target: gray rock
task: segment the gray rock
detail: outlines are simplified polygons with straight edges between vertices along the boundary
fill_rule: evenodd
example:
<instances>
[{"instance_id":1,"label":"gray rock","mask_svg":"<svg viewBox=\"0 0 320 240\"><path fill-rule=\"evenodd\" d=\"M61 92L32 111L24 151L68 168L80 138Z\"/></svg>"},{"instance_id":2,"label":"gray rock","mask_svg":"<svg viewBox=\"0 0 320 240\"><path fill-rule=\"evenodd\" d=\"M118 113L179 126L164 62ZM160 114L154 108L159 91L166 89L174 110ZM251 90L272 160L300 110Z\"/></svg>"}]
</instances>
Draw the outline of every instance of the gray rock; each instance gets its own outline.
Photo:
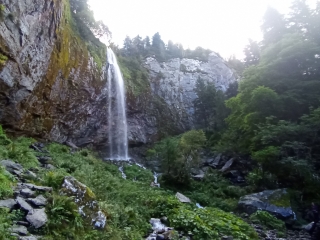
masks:
<instances>
[{"instance_id":1,"label":"gray rock","mask_svg":"<svg viewBox=\"0 0 320 240\"><path fill-rule=\"evenodd\" d=\"M6 208L13 209L14 207L17 203L14 199L7 199L5 200L0 200L0 207L4 207Z\"/></svg>"},{"instance_id":2,"label":"gray rock","mask_svg":"<svg viewBox=\"0 0 320 240\"><path fill-rule=\"evenodd\" d=\"M37 175L33 172L29 170L27 170L24 174L25 177L28 178L32 178L36 179L37 177Z\"/></svg>"},{"instance_id":3,"label":"gray rock","mask_svg":"<svg viewBox=\"0 0 320 240\"><path fill-rule=\"evenodd\" d=\"M36 240L40 239L40 237L31 235L32 236L27 236L19 237L19 240Z\"/></svg>"},{"instance_id":4,"label":"gray rock","mask_svg":"<svg viewBox=\"0 0 320 240\"><path fill-rule=\"evenodd\" d=\"M30 225L29 222L20 221L16 221L18 222L15 224L20 225L27 227L31 226Z\"/></svg>"},{"instance_id":5,"label":"gray rock","mask_svg":"<svg viewBox=\"0 0 320 240\"><path fill-rule=\"evenodd\" d=\"M308 224L303 226L302 228L306 231L309 232L311 229L314 223L315 222L312 222Z\"/></svg>"},{"instance_id":6,"label":"gray rock","mask_svg":"<svg viewBox=\"0 0 320 240\"><path fill-rule=\"evenodd\" d=\"M19 197L18 196L16 200L17 202L23 210L27 211L29 212L33 210L33 209L23 198Z\"/></svg>"},{"instance_id":7,"label":"gray rock","mask_svg":"<svg viewBox=\"0 0 320 240\"><path fill-rule=\"evenodd\" d=\"M25 188L21 190L20 193L23 197L27 198L31 198L35 197L36 193L36 192L29 189L29 188Z\"/></svg>"},{"instance_id":8,"label":"gray rock","mask_svg":"<svg viewBox=\"0 0 320 240\"><path fill-rule=\"evenodd\" d=\"M180 202L185 203L191 203L191 200L189 198L178 192L177 192L175 196L177 197Z\"/></svg>"},{"instance_id":9,"label":"gray rock","mask_svg":"<svg viewBox=\"0 0 320 240\"><path fill-rule=\"evenodd\" d=\"M27 184L22 183L17 185L21 188L28 188L35 191L37 190L38 191L48 192L52 192L53 189L51 188L53 187L39 186L33 184L25 183Z\"/></svg>"},{"instance_id":10,"label":"gray rock","mask_svg":"<svg viewBox=\"0 0 320 240\"><path fill-rule=\"evenodd\" d=\"M45 164L44 167L45 168L49 170L53 170L57 168L56 167L50 164Z\"/></svg>"},{"instance_id":11,"label":"gray rock","mask_svg":"<svg viewBox=\"0 0 320 240\"><path fill-rule=\"evenodd\" d=\"M85 185L74 178L70 176L66 176L62 185L61 193L66 195L72 197L79 208L79 213L85 218L91 222L95 228L100 229L104 228L106 225L106 217L99 207L98 202L95 197L91 190Z\"/></svg>"},{"instance_id":12,"label":"gray rock","mask_svg":"<svg viewBox=\"0 0 320 240\"><path fill-rule=\"evenodd\" d=\"M199 174L192 177L196 180L202 180L205 176L204 172L203 174Z\"/></svg>"},{"instance_id":13,"label":"gray rock","mask_svg":"<svg viewBox=\"0 0 320 240\"><path fill-rule=\"evenodd\" d=\"M26 227L24 226L18 225L20 226L14 226L9 230L13 233L16 233L20 235L23 235L24 236L28 234L28 231Z\"/></svg>"},{"instance_id":14,"label":"gray rock","mask_svg":"<svg viewBox=\"0 0 320 240\"><path fill-rule=\"evenodd\" d=\"M7 171L13 174L15 174L15 170L16 171L21 174L22 170L23 172L23 167L21 165L10 160L2 160L1 162L0 160L0 165L4 166Z\"/></svg>"},{"instance_id":15,"label":"gray rock","mask_svg":"<svg viewBox=\"0 0 320 240\"><path fill-rule=\"evenodd\" d=\"M47 203L47 199L45 198L41 195L40 195L35 198L29 198L28 201L33 204L37 206L45 206Z\"/></svg>"},{"instance_id":16,"label":"gray rock","mask_svg":"<svg viewBox=\"0 0 320 240\"><path fill-rule=\"evenodd\" d=\"M230 169L230 168L233 164L235 160L233 159L235 158L231 158L231 159L227 161L220 171L223 172L225 172Z\"/></svg>"},{"instance_id":17,"label":"gray rock","mask_svg":"<svg viewBox=\"0 0 320 240\"><path fill-rule=\"evenodd\" d=\"M287 221L293 220L295 219L295 215L290 205L290 200L288 192L284 189L279 189L277 190L267 190L262 192L244 196L239 199L238 205L239 209L246 213L251 214L259 210L267 211L275 216L280 219ZM281 202L281 206L277 206L277 202ZM285 207L282 205L284 204L288 205Z\"/></svg>"},{"instance_id":18,"label":"gray rock","mask_svg":"<svg viewBox=\"0 0 320 240\"><path fill-rule=\"evenodd\" d=\"M52 158L50 157L44 156L41 156L37 157L39 162L43 164L47 164L48 162L52 160Z\"/></svg>"},{"instance_id":19,"label":"gray rock","mask_svg":"<svg viewBox=\"0 0 320 240\"><path fill-rule=\"evenodd\" d=\"M45 212L45 208L41 209L35 209L31 211L29 211L28 215L26 217L27 221L34 227L37 229L45 225L48 220L47 216Z\"/></svg>"}]
</instances>

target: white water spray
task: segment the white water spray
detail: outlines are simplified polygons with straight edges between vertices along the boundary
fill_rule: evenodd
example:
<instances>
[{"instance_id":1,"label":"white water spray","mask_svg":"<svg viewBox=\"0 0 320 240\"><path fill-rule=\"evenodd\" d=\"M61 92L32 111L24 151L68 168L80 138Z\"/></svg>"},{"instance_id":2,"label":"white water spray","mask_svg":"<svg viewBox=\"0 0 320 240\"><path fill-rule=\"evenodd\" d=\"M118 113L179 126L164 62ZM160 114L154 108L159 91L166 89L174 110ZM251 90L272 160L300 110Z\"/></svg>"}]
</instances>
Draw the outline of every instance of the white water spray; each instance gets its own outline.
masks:
<instances>
[{"instance_id":1,"label":"white water spray","mask_svg":"<svg viewBox=\"0 0 320 240\"><path fill-rule=\"evenodd\" d=\"M125 88L123 78L114 53L109 47L107 53L107 59L109 64L108 69L108 126L109 154L111 160L129 160L128 153L127 124L126 114L125 95Z\"/></svg>"}]
</instances>

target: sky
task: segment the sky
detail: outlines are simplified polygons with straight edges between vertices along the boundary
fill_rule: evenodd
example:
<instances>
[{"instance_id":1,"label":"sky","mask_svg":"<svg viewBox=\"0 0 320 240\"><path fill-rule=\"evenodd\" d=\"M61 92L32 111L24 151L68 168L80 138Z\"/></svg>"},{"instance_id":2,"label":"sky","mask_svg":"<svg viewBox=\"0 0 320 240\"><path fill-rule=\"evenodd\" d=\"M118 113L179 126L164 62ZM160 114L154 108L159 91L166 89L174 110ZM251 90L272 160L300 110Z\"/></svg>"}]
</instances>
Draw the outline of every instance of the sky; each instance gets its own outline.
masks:
<instances>
[{"instance_id":1,"label":"sky","mask_svg":"<svg viewBox=\"0 0 320 240\"><path fill-rule=\"evenodd\" d=\"M243 58L243 49L248 42L249 38L259 42L262 38L262 34L260 30L260 26L262 22L262 18L268 6L275 7L280 13L287 14L293 0L88 0L89 3L94 13L96 20L101 20L108 26L112 33L112 41L121 47L126 36L133 38L139 34L143 38L148 35L151 38L156 32L160 33L162 39L166 44L170 39L175 43L181 43L186 48L194 49L198 46L210 49L219 53L224 58L229 58L232 54L239 58ZM314 6L316 0L307 0L310 5Z\"/></svg>"}]
</instances>

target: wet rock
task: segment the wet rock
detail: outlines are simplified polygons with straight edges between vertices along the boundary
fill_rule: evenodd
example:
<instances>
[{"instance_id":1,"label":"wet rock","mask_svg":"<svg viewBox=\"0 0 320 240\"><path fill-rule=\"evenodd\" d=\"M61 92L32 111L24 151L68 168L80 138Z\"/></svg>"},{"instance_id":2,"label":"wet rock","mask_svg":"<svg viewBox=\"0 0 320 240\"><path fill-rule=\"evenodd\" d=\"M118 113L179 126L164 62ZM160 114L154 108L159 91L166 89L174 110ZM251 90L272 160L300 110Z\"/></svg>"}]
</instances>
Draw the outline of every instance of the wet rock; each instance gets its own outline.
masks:
<instances>
[{"instance_id":1,"label":"wet rock","mask_svg":"<svg viewBox=\"0 0 320 240\"><path fill-rule=\"evenodd\" d=\"M219 166L221 159L222 154L218 154L210 164L211 167L217 168Z\"/></svg>"},{"instance_id":2,"label":"wet rock","mask_svg":"<svg viewBox=\"0 0 320 240\"><path fill-rule=\"evenodd\" d=\"M185 203L191 203L191 200L189 198L178 192L177 192L175 196L177 197L180 202Z\"/></svg>"},{"instance_id":3,"label":"wet rock","mask_svg":"<svg viewBox=\"0 0 320 240\"><path fill-rule=\"evenodd\" d=\"M17 203L14 199L7 199L5 200L0 200L0 207L9 208L9 209L13 209L14 207Z\"/></svg>"},{"instance_id":4,"label":"wet rock","mask_svg":"<svg viewBox=\"0 0 320 240\"><path fill-rule=\"evenodd\" d=\"M17 197L16 201L20 206L22 209L29 212L33 210L33 209L23 198L19 197Z\"/></svg>"},{"instance_id":5,"label":"wet rock","mask_svg":"<svg viewBox=\"0 0 320 240\"><path fill-rule=\"evenodd\" d=\"M45 212L45 208L41 209L34 209L30 211L29 212L26 217L27 221L34 227L37 229L45 225L48 220L47 216Z\"/></svg>"},{"instance_id":6,"label":"wet rock","mask_svg":"<svg viewBox=\"0 0 320 240\"><path fill-rule=\"evenodd\" d=\"M268 190L261 192L241 197L238 203L238 207L243 211L249 214L251 214L259 210L267 211L277 217L283 220L292 220L296 217L290 205L290 198L288 192L284 189L279 189L277 190Z\"/></svg>"},{"instance_id":7,"label":"wet rock","mask_svg":"<svg viewBox=\"0 0 320 240\"><path fill-rule=\"evenodd\" d=\"M158 234L156 238L156 240L165 240L165 236L161 234Z\"/></svg>"},{"instance_id":8,"label":"wet rock","mask_svg":"<svg viewBox=\"0 0 320 240\"><path fill-rule=\"evenodd\" d=\"M25 226L21 226L22 225L18 226L14 226L11 228L10 229L11 232L14 233L24 236L28 234L28 231L26 227Z\"/></svg>"},{"instance_id":9,"label":"wet rock","mask_svg":"<svg viewBox=\"0 0 320 240\"><path fill-rule=\"evenodd\" d=\"M0 165L4 166L7 171L13 174L16 174L16 172L20 174L23 172L23 167L21 165L10 160L2 160L1 162L0 160Z\"/></svg>"},{"instance_id":10,"label":"wet rock","mask_svg":"<svg viewBox=\"0 0 320 240\"><path fill-rule=\"evenodd\" d=\"M227 161L220 171L223 172L225 172L230 169L230 168L233 164L235 160L236 159L232 158L231 159Z\"/></svg>"},{"instance_id":11,"label":"wet rock","mask_svg":"<svg viewBox=\"0 0 320 240\"><path fill-rule=\"evenodd\" d=\"M79 206L79 213L92 224L97 228L100 229L104 228L106 225L106 217L104 213L100 211L96 198L94 194L88 187L77 180L70 176L64 178L62 186L61 194L63 194L74 198L75 203Z\"/></svg>"},{"instance_id":12,"label":"wet rock","mask_svg":"<svg viewBox=\"0 0 320 240\"><path fill-rule=\"evenodd\" d=\"M34 205L37 206L45 206L47 203L46 197L45 199L42 195L40 195L35 198L29 198L28 201Z\"/></svg>"},{"instance_id":13,"label":"wet rock","mask_svg":"<svg viewBox=\"0 0 320 240\"><path fill-rule=\"evenodd\" d=\"M308 224L303 226L302 228L306 231L309 232L311 229L314 223L315 222L312 222Z\"/></svg>"}]
</instances>

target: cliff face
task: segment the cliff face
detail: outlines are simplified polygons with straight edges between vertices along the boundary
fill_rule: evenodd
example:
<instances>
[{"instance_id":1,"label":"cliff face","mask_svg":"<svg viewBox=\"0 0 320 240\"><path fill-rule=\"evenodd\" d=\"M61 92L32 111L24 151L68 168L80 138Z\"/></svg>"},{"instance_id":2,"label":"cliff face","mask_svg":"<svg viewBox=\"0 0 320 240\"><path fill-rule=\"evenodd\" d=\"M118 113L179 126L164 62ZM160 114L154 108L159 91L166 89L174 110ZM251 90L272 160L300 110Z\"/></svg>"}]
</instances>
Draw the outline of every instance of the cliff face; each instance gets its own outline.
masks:
<instances>
[{"instance_id":1,"label":"cliff face","mask_svg":"<svg viewBox=\"0 0 320 240\"><path fill-rule=\"evenodd\" d=\"M214 53L211 53L207 62L191 59L172 59L166 62L160 63L154 58L150 57L146 59L144 66L149 71L149 91L133 101L128 101L129 105L129 123L131 128L130 135L132 140L147 142L151 141L156 137L160 137L165 133L180 133L191 129L196 124L194 114L194 100L198 97L195 90L196 83L199 78L203 80L207 83L214 83L217 88L226 91L230 84L236 81L235 73L225 64L224 60Z\"/></svg>"},{"instance_id":2,"label":"cliff face","mask_svg":"<svg viewBox=\"0 0 320 240\"><path fill-rule=\"evenodd\" d=\"M96 140L94 134L98 126L102 129L106 126L105 107L105 94L102 89L105 84L104 72L98 69L88 52L86 45L73 30L68 1L48 0L4 0L5 10L1 13L0 28L0 53L8 59L0 68L0 121L6 128L15 132L21 131L30 135L62 142L68 139L77 139L78 144Z\"/></svg>"},{"instance_id":3,"label":"cliff face","mask_svg":"<svg viewBox=\"0 0 320 240\"><path fill-rule=\"evenodd\" d=\"M107 119L106 65L102 66L95 63L88 50L87 44L83 41L74 29L69 7L69 0L1 0L5 9L0 14L0 59L6 59L0 65L0 124L4 125L8 132L22 134L62 142L69 140L80 146L91 143L95 146L105 146L107 142ZM132 145L155 141L166 134L180 133L194 127L194 114L193 101L197 97L194 90L196 81L199 77L209 82L214 82L218 88L225 90L231 82L236 80L232 72L218 55L211 54L208 63L190 59L175 59L162 63L153 58L146 58L144 67L150 72L145 92L137 96L128 92L127 97L129 133L129 141Z\"/></svg>"}]
</instances>

